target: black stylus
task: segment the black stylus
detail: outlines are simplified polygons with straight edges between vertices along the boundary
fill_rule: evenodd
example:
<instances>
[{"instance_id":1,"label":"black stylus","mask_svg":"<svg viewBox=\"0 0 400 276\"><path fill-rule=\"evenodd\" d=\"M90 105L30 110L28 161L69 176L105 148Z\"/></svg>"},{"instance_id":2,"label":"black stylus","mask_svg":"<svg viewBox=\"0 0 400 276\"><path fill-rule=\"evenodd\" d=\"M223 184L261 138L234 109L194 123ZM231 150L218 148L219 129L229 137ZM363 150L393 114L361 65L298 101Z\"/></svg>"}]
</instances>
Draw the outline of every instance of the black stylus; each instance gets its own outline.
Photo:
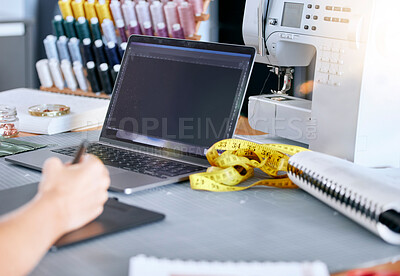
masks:
<instances>
[{"instance_id":1,"label":"black stylus","mask_svg":"<svg viewBox=\"0 0 400 276\"><path fill-rule=\"evenodd\" d=\"M72 162L72 164L78 164L80 162L81 158L86 152L87 149L89 145L89 142L87 140L83 140L81 144L78 151L77 152Z\"/></svg>"}]
</instances>

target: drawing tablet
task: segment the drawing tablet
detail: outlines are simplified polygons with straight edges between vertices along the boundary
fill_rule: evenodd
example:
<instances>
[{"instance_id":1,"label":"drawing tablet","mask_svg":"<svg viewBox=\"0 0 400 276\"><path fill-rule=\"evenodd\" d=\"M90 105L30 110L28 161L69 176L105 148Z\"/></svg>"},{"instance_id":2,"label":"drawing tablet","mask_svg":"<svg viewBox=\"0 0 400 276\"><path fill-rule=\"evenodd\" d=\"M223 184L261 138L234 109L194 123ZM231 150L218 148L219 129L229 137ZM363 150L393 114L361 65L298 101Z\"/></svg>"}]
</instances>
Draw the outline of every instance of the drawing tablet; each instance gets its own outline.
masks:
<instances>
[{"instance_id":1,"label":"drawing tablet","mask_svg":"<svg viewBox=\"0 0 400 276\"><path fill-rule=\"evenodd\" d=\"M110 198L105 205L104 211L96 220L81 228L65 235L58 240L52 248L55 249L85 241L105 235L125 230L162 220L166 217L162 214L121 203L116 199ZM10 212L20 207L28 202L36 195L38 187L37 183L9 189L0 192L0 216Z\"/></svg>"}]
</instances>

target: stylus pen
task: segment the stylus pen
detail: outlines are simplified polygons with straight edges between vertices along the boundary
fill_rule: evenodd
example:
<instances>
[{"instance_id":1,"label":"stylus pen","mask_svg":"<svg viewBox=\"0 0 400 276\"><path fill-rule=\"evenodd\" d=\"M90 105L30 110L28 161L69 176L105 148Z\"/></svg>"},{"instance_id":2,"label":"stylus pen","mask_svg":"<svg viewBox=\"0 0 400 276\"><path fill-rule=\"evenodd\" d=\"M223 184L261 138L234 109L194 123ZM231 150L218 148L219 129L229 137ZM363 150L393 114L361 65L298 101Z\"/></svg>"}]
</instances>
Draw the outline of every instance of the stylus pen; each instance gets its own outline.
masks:
<instances>
[{"instance_id":1,"label":"stylus pen","mask_svg":"<svg viewBox=\"0 0 400 276\"><path fill-rule=\"evenodd\" d=\"M78 164L80 161L81 157L85 154L87 149L89 145L89 142L87 140L83 140L81 144L78 151L75 156L72 162L72 164Z\"/></svg>"}]
</instances>

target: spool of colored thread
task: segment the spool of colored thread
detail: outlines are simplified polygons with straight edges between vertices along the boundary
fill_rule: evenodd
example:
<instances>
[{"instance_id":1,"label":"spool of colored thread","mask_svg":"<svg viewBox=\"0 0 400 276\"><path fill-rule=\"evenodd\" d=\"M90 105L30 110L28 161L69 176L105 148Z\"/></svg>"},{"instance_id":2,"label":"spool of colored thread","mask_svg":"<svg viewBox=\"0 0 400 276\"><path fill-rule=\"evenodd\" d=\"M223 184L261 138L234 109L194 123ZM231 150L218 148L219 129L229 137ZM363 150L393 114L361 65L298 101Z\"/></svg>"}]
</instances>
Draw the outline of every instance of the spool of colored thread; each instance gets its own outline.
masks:
<instances>
[{"instance_id":1,"label":"spool of colored thread","mask_svg":"<svg viewBox=\"0 0 400 276\"><path fill-rule=\"evenodd\" d=\"M110 75L109 68L108 64L104 63L103 62L100 66L100 81L102 85L103 89L103 91L107 94L112 94L112 85Z\"/></svg>"},{"instance_id":2,"label":"spool of colored thread","mask_svg":"<svg viewBox=\"0 0 400 276\"><path fill-rule=\"evenodd\" d=\"M186 0L173 0L173 2L177 4L177 6L179 6Z\"/></svg>"},{"instance_id":3,"label":"spool of colored thread","mask_svg":"<svg viewBox=\"0 0 400 276\"><path fill-rule=\"evenodd\" d=\"M63 19L61 15L56 15L52 21L53 29L54 33L57 37L58 38L65 35L63 24Z\"/></svg>"},{"instance_id":4,"label":"spool of colored thread","mask_svg":"<svg viewBox=\"0 0 400 276\"><path fill-rule=\"evenodd\" d=\"M99 40L100 39L101 41L102 37L100 27L100 26L98 18L95 17L90 19L91 26L91 30L93 41Z\"/></svg>"},{"instance_id":5,"label":"spool of colored thread","mask_svg":"<svg viewBox=\"0 0 400 276\"><path fill-rule=\"evenodd\" d=\"M61 0L57 2L59 3L58 4L63 17L65 19L69 16L73 16L73 12L71 6L71 1L69 0Z\"/></svg>"},{"instance_id":6,"label":"spool of colored thread","mask_svg":"<svg viewBox=\"0 0 400 276\"><path fill-rule=\"evenodd\" d=\"M161 2L163 6L167 4L169 1L170 0L161 0Z\"/></svg>"},{"instance_id":7,"label":"spool of colored thread","mask_svg":"<svg viewBox=\"0 0 400 276\"><path fill-rule=\"evenodd\" d=\"M72 62L78 61L82 63L82 57L80 51L80 41L76 38L71 38L68 43L68 47L70 52Z\"/></svg>"},{"instance_id":8,"label":"spool of colored thread","mask_svg":"<svg viewBox=\"0 0 400 276\"><path fill-rule=\"evenodd\" d=\"M122 12L121 9L121 5L119 1L117 0L112 0L110 4L110 6L111 12L115 23L116 22L119 20L123 20Z\"/></svg>"},{"instance_id":9,"label":"spool of colored thread","mask_svg":"<svg viewBox=\"0 0 400 276\"><path fill-rule=\"evenodd\" d=\"M166 23L164 15L163 7L160 1L156 0L158 1L153 1L153 2L150 7L151 15L153 22L153 26L157 26L157 30L158 28L158 24L161 23Z\"/></svg>"},{"instance_id":10,"label":"spool of colored thread","mask_svg":"<svg viewBox=\"0 0 400 276\"><path fill-rule=\"evenodd\" d=\"M36 67L38 74L39 79L42 87L49 88L53 86L53 82L50 71L48 61L47 59L41 59L43 60L39 60L36 64Z\"/></svg>"},{"instance_id":11,"label":"spool of colored thread","mask_svg":"<svg viewBox=\"0 0 400 276\"><path fill-rule=\"evenodd\" d=\"M72 70L72 67L71 62L70 62L67 60L63 60L61 63L61 68L68 88L73 91L76 91L77 87L77 82L75 78L75 76Z\"/></svg>"},{"instance_id":12,"label":"spool of colored thread","mask_svg":"<svg viewBox=\"0 0 400 276\"><path fill-rule=\"evenodd\" d=\"M73 16L68 16L64 21L64 25L65 33L68 38L77 37L76 31L75 28L75 20Z\"/></svg>"},{"instance_id":13,"label":"spool of colored thread","mask_svg":"<svg viewBox=\"0 0 400 276\"><path fill-rule=\"evenodd\" d=\"M204 8L204 1L202 0L188 0L189 3L192 4L195 16L201 16L202 12L203 14Z\"/></svg>"},{"instance_id":14,"label":"spool of colored thread","mask_svg":"<svg viewBox=\"0 0 400 276\"><path fill-rule=\"evenodd\" d=\"M86 64L87 72L87 77L91 87L92 92L96 93L101 91L102 90L100 85L99 78L97 73L97 69L95 67L95 63L93 62L89 62Z\"/></svg>"},{"instance_id":15,"label":"spool of colored thread","mask_svg":"<svg viewBox=\"0 0 400 276\"><path fill-rule=\"evenodd\" d=\"M117 36L115 30L115 28L113 22L109 19L104 19L103 23L101 24L103 32L104 35L107 42L112 42L117 43Z\"/></svg>"},{"instance_id":16,"label":"spool of colored thread","mask_svg":"<svg viewBox=\"0 0 400 276\"><path fill-rule=\"evenodd\" d=\"M110 10L108 5L105 0L99 0L95 5L96 10L100 23L104 23L102 22L106 19L112 20L112 18Z\"/></svg>"},{"instance_id":17,"label":"spool of colored thread","mask_svg":"<svg viewBox=\"0 0 400 276\"><path fill-rule=\"evenodd\" d=\"M121 65L119 64L113 66L111 71L111 75L113 82L114 86L119 72L120 70Z\"/></svg>"},{"instance_id":18,"label":"spool of colored thread","mask_svg":"<svg viewBox=\"0 0 400 276\"><path fill-rule=\"evenodd\" d=\"M184 39L185 37L182 29L180 25L181 24L174 24L173 26L172 37L175 38L180 39Z\"/></svg>"},{"instance_id":19,"label":"spool of colored thread","mask_svg":"<svg viewBox=\"0 0 400 276\"><path fill-rule=\"evenodd\" d=\"M165 23L161 22L157 24L157 33L159 37L168 37L168 31L166 26Z\"/></svg>"},{"instance_id":20,"label":"spool of colored thread","mask_svg":"<svg viewBox=\"0 0 400 276\"><path fill-rule=\"evenodd\" d=\"M82 0L76 0L71 2L71 5L73 12L75 18L78 19L81 17L85 17L84 5L83 4Z\"/></svg>"},{"instance_id":21,"label":"spool of colored thread","mask_svg":"<svg viewBox=\"0 0 400 276\"><path fill-rule=\"evenodd\" d=\"M130 22L129 29L129 34L132 35L141 35L142 33L140 27L137 22L137 21L132 20L134 21L132 21Z\"/></svg>"},{"instance_id":22,"label":"spool of colored thread","mask_svg":"<svg viewBox=\"0 0 400 276\"><path fill-rule=\"evenodd\" d=\"M181 23L184 34L186 38L193 37L196 31L196 26L194 14L192 5L187 2L183 2L179 5L178 10L179 18Z\"/></svg>"},{"instance_id":23,"label":"spool of colored thread","mask_svg":"<svg viewBox=\"0 0 400 276\"><path fill-rule=\"evenodd\" d=\"M87 20L91 20L93 18L97 18L97 16L95 8L95 0L89 0L84 3L85 15Z\"/></svg>"},{"instance_id":24,"label":"spool of colored thread","mask_svg":"<svg viewBox=\"0 0 400 276\"><path fill-rule=\"evenodd\" d=\"M83 40L83 52L85 64L89 62L90 61L95 61L94 56L91 39L87 38Z\"/></svg>"},{"instance_id":25,"label":"spool of colored thread","mask_svg":"<svg viewBox=\"0 0 400 276\"><path fill-rule=\"evenodd\" d=\"M106 45L108 46L105 48L108 61L108 64L112 67L117 64L120 64L121 62L116 44L114 42L110 42Z\"/></svg>"},{"instance_id":26,"label":"spool of colored thread","mask_svg":"<svg viewBox=\"0 0 400 276\"><path fill-rule=\"evenodd\" d=\"M79 17L77 21L75 23L76 28L79 39L82 41L86 38L91 38L91 34L88 22L85 17Z\"/></svg>"},{"instance_id":27,"label":"spool of colored thread","mask_svg":"<svg viewBox=\"0 0 400 276\"><path fill-rule=\"evenodd\" d=\"M154 36L154 34L152 26L150 21L147 21L143 23L144 32L143 33L144 35L153 36Z\"/></svg>"},{"instance_id":28,"label":"spool of colored thread","mask_svg":"<svg viewBox=\"0 0 400 276\"><path fill-rule=\"evenodd\" d=\"M57 47L59 55L59 59L62 61L63 60L67 60L71 62L70 53L69 55L68 47L67 42L68 44L68 40L66 36L62 36L58 39L57 43Z\"/></svg>"},{"instance_id":29,"label":"spool of colored thread","mask_svg":"<svg viewBox=\"0 0 400 276\"><path fill-rule=\"evenodd\" d=\"M177 4L173 2L169 2L164 6L164 10L167 24L168 32L169 33L171 34L173 29L173 25L176 24L180 24L179 17L177 9Z\"/></svg>"},{"instance_id":30,"label":"spool of colored thread","mask_svg":"<svg viewBox=\"0 0 400 276\"><path fill-rule=\"evenodd\" d=\"M47 58L49 60L54 59L58 61L59 61L59 56L57 51L56 40L57 40L55 36L51 35L48 35L43 41Z\"/></svg>"},{"instance_id":31,"label":"spool of colored thread","mask_svg":"<svg viewBox=\"0 0 400 276\"><path fill-rule=\"evenodd\" d=\"M79 85L79 88L84 91L88 91L88 87L86 77L85 77L82 64L79 62L77 61L73 63L73 70L74 72Z\"/></svg>"},{"instance_id":32,"label":"spool of colored thread","mask_svg":"<svg viewBox=\"0 0 400 276\"><path fill-rule=\"evenodd\" d=\"M61 90L64 89L65 85L64 81L59 64L58 60L54 59L50 59L52 60L49 60L49 66L51 75L54 82L54 84L57 88Z\"/></svg>"},{"instance_id":33,"label":"spool of colored thread","mask_svg":"<svg viewBox=\"0 0 400 276\"><path fill-rule=\"evenodd\" d=\"M135 11L135 4L133 1L129 0L125 0L125 1L122 5L122 10L126 26L129 26L130 22L133 21L137 21L137 19Z\"/></svg>"},{"instance_id":34,"label":"spool of colored thread","mask_svg":"<svg viewBox=\"0 0 400 276\"><path fill-rule=\"evenodd\" d=\"M122 42L119 48L119 51L121 59L122 62L122 59L125 53L127 46L127 42L124 42L123 44Z\"/></svg>"},{"instance_id":35,"label":"spool of colored thread","mask_svg":"<svg viewBox=\"0 0 400 276\"><path fill-rule=\"evenodd\" d=\"M124 21L121 19L120 19L116 21L116 25L119 32L120 36L122 42L127 42L127 38L125 26Z\"/></svg>"},{"instance_id":36,"label":"spool of colored thread","mask_svg":"<svg viewBox=\"0 0 400 276\"><path fill-rule=\"evenodd\" d=\"M144 24L145 22L149 22L151 27L151 17L149 8L149 4L146 2L141 0L135 7L137 13L138 21L139 25L141 28L142 33L145 34L144 29Z\"/></svg>"},{"instance_id":37,"label":"spool of colored thread","mask_svg":"<svg viewBox=\"0 0 400 276\"><path fill-rule=\"evenodd\" d=\"M96 40L94 43L94 50L96 62L98 64L107 63L107 61L104 48L104 44L103 44L102 40Z\"/></svg>"}]
</instances>

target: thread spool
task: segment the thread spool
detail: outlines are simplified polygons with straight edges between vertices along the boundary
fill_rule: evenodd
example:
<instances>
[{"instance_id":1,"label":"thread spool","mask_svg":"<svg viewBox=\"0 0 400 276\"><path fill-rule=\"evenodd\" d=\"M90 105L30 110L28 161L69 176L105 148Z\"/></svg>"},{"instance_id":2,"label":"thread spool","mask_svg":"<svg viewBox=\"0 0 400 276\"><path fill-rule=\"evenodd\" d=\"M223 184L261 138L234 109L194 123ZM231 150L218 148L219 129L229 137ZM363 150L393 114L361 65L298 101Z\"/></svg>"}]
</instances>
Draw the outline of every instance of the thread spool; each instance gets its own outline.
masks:
<instances>
[{"instance_id":1,"label":"thread spool","mask_svg":"<svg viewBox=\"0 0 400 276\"><path fill-rule=\"evenodd\" d=\"M151 17L149 8L149 4L146 2L141 0L135 7L137 14L138 22L140 27L143 34L145 34L144 29L144 22L150 22L150 26L151 24Z\"/></svg>"},{"instance_id":2,"label":"thread spool","mask_svg":"<svg viewBox=\"0 0 400 276\"><path fill-rule=\"evenodd\" d=\"M55 59L58 61L59 61L59 56L57 50L56 41L56 37L52 35L48 35L43 41L47 58L48 60Z\"/></svg>"},{"instance_id":3,"label":"thread spool","mask_svg":"<svg viewBox=\"0 0 400 276\"><path fill-rule=\"evenodd\" d=\"M61 15L56 15L52 21L53 29L54 33L57 37L58 38L65 35L63 24L63 19Z\"/></svg>"},{"instance_id":4,"label":"thread spool","mask_svg":"<svg viewBox=\"0 0 400 276\"><path fill-rule=\"evenodd\" d=\"M127 42L127 38L125 26L124 21L121 19L116 21L116 25L119 32L120 36L122 42Z\"/></svg>"},{"instance_id":5,"label":"thread spool","mask_svg":"<svg viewBox=\"0 0 400 276\"><path fill-rule=\"evenodd\" d=\"M132 35L140 35L142 34L141 29L137 22L137 21L132 20L134 21L131 21L128 30L129 28L129 34Z\"/></svg>"},{"instance_id":6,"label":"thread spool","mask_svg":"<svg viewBox=\"0 0 400 276\"><path fill-rule=\"evenodd\" d=\"M181 24L174 24L173 26L172 37L175 38L180 39L184 39L185 37L183 31L183 30L180 25Z\"/></svg>"},{"instance_id":7,"label":"thread spool","mask_svg":"<svg viewBox=\"0 0 400 276\"><path fill-rule=\"evenodd\" d=\"M112 0L110 4L110 6L111 12L115 23L116 22L119 20L123 20L122 12L121 9L121 5L119 1L117 0Z\"/></svg>"},{"instance_id":8,"label":"thread spool","mask_svg":"<svg viewBox=\"0 0 400 276\"><path fill-rule=\"evenodd\" d=\"M67 42L68 44L68 40L66 36L62 36L58 39L57 43L57 47L59 55L59 59L62 61L63 60L67 60L71 62L70 53L69 55L68 47Z\"/></svg>"},{"instance_id":9,"label":"thread spool","mask_svg":"<svg viewBox=\"0 0 400 276\"><path fill-rule=\"evenodd\" d=\"M50 59L49 62L49 66L51 75L54 82L54 84L57 88L61 90L64 89L65 86L64 81L61 70L58 60L54 59Z\"/></svg>"},{"instance_id":10,"label":"thread spool","mask_svg":"<svg viewBox=\"0 0 400 276\"><path fill-rule=\"evenodd\" d=\"M175 24L180 24L179 17L177 9L177 4L173 2L169 2L164 6L164 10L167 24L168 32L168 33L172 33L174 23Z\"/></svg>"},{"instance_id":11,"label":"thread spool","mask_svg":"<svg viewBox=\"0 0 400 276\"><path fill-rule=\"evenodd\" d=\"M76 1L72 1L71 4L72 10L75 18L77 19L81 17L85 17L85 15L84 6L82 0L74 0Z\"/></svg>"},{"instance_id":12,"label":"thread spool","mask_svg":"<svg viewBox=\"0 0 400 276\"><path fill-rule=\"evenodd\" d=\"M71 38L68 43L68 48L70 52L72 62L78 61L82 63L82 57L80 51L80 41L76 38Z\"/></svg>"},{"instance_id":13,"label":"thread spool","mask_svg":"<svg viewBox=\"0 0 400 276\"><path fill-rule=\"evenodd\" d=\"M114 86L117 79L118 74L120 70L121 65L119 64L113 66L111 71L111 75L113 82Z\"/></svg>"},{"instance_id":14,"label":"thread spool","mask_svg":"<svg viewBox=\"0 0 400 276\"><path fill-rule=\"evenodd\" d=\"M100 39L101 41L102 37L100 27L99 21L97 17L96 19L95 17L90 19L91 26L91 30L93 41L99 40Z\"/></svg>"},{"instance_id":15,"label":"thread spool","mask_svg":"<svg viewBox=\"0 0 400 276\"><path fill-rule=\"evenodd\" d=\"M130 22L133 21L137 21L137 19L135 11L135 7L136 3L135 3L130 0L125 0L125 1L122 5L122 10L124 18L125 22L124 20L126 26L129 26Z\"/></svg>"},{"instance_id":16,"label":"thread spool","mask_svg":"<svg viewBox=\"0 0 400 276\"><path fill-rule=\"evenodd\" d=\"M177 4L178 8L185 0L173 0L173 2Z\"/></svg>"},{"instance_id":17,"label":"thread spool","mask_svg":"<svg viewBox=\"0 0 400 276\"><path fill-rule=\"evenodd\" d=\"M165 6L169 1L170 0L160 0L163 6Z\"/></svg>"},{"instance_id":18,"label":"thread spool","mask_svg":"<svg viewBox=\"0 0 400 276\"><path fill-rule=\"evenodd\" d=\"M108 64L104 63L102 63L99 68L100 68L100 80L103 90L106 94L112 94L112 86L111 79L110 75L109 68Z\"/></svg>"},{"instance_id":19,"label":"thread spool","mask_svg":"<svg viewBox=\"0 0 400 276\"><path fill-rule=\"evenodd\" d=\"M53 81L51 75L49 66L48 61L47 59L41 59L43 60L39 60L36 64L36 67L39 79L42 87L44 87L49 88L53 86Z\"/></svg>"},{"instance_id":20,"label":"thread spool","mask_svg":"<svg viewBox=\"0 0 400 276\"><path fill-rule=\"evenodd\" d=\"M178 9L179 19L180 20L183 31L186 38L193 37L196 31L195 19L192 5L187 2L183 2L179 5Z\"/></svg>"},{"instance_id":21,"label":"thread spool","mask_svg":"<svg viewBox=\"0 0 400 276\"><path fill-rule=\"evenodd\" d=\"M167 26L166 27L165 23L161 22L157 24L157 32L158 36L163 37L168 37L168 33Z\"/></svg>"},{"instance_id":22,"label":"thread spool","mask_svg":"<svg viewBox=\"0 0 400 276\"><path fill-rule=\"evenodd\" d=\"M105 0L99 0L95 5L96 10L100 23L104 23L102 22L106 19L112 20L112 18L110 10L108 5Z\"/></svg>"},{"instance_id":23,"label":"thread spool","mask_svg":"<svg viewBox=\"0 0 400 276\"><path fill-rule=\"evenodd\" d=\"M103 32L104 35L107 42L112 42L117 43L117 36L115 30L115 28L113 22L109 19L104 19L103 23L101 24Z\"/></svg>"},{"instance_id":24,"label":"thread spool","mask_svg":"<svg viewBox=\"0 0 400 276\"><path fill-rule=\"evenodd\" d=\"M204 1L202 0L188 0L188 1L193 7L194 12L195 16L201 16L204 10Z\"/></svg>"},{"instance_id":25,"label":"thread spool","mask_svg":"<svg viewBox=\"0 0 400 276\"><path fill-rule=\"evenodd\" d=\"M116 44L114 42L110 42L106 45L108 46L105 48L108 61L108 64L112 67L117 64L120 64L121 61L119 55Z\"/></svg>"},{"instance_id":26,"label":"thread spool","mask_svg":"<svg viewBox=\"0 0 400 276\"><path fill-rule=\"evenodd\" d=\"M158 1L154 1L150 7L151 14L153 22L153 26L157 27L158 30L158 24L161 23L166 23L164 15L163 7L160 1L156 0Z\"/></svg>"},{"instance_id":27,"label":"thread spool","mask_svg":"<svg viewBox=\"0 0 400 276\"><path fill-rule=\"evenodd\" d=\"M61 0L57 2L59 3L58 4L63 17L65 19L69 16L73 16L73 13L71 5L71 1L69 0Z\"/></svg>"},{"instance_id":28,"label":"thread spool","mask_svg":"<svg viewBox=\"0 0 400 276\"><path fill-rule=\"evenodd\" d=\"M95 9L95 0L89 0L84 3L84 7L86 18L87 20L91 20L93 18L97 18L96 10Z\"/></svg>"},{"instance_id":29,"label":"thread spool","mask_svg":"<svg viewBox=\"0 0 400 276\"><path fill-rule=\"evenodd\" d=\"M86 77L85 77L82 64L79 62L77 61L73 63L73 70L74 72L79 85L79 88L84 91L88 91L88 87Z\"/></svg>"},{"instance_id":30,"label":"thread spool","mask_svg":"<svg viewBox=\"0 0 400 276\"><path fill-rule=\"evenodd\" d=\"M82 41L86 38L90 38L91 36L91 34L88 22L85 17L79 17L77 21L75 23L76 28L79 39Z\"/></svg>"},{"instance_id":31,"label":"thread spool","mask_svg":"<svg viewBox=\"0 0 400 276\"><path fill-rule=\"evenodd\" d=\"M89 62L86 64L87 72L87 77L91 87L92 92L95 93L100 92L102 89L100 85L99 78L94 62Z\"/></svg>"},{"instance_id":32,"label":"thread spool","mask_svg":"<svg viewBox=\"0 0 400 276\"><path fill-rule=\"evenodd\" d=\"M94 61L94 54L93 52L91 39L87 38L83 40L83 52L85 64L91 61Z\"/></svg>"},{"instance_id":33,"label":"thread spool","mask_svg":"<svg viewBox=\"0 0 400 276\"><path fill-rule=\"evenodd\" d=\"M152 26L150 21L147 21L143 23L144 32L143 33L144 35L153 36L154 36L154 34Z\"/></svg>"},{"instance_id":34,"label":"thread spool","mask_svg":"<svg viewBox=\"0 0 400 276\"><path fill-rule=\"evenodd\" d=\"M102 41L103 40L96 40L94 43L95 47L94 48L95 57L97 65L98 64L107 63L106 55L105 54L104 45Z\"/></svg>"},{"instance_id":35,"label":"thread spool","mask_svg":"<svg viewBox=\"0 0 400 276\"><path fill-rule=\"evenodd\" d=\"M75 20L73 16L68 16L64 21L64 25L65 33L68 38L77 37L76 31L75 28Z\"/></svg>"},{"instance_id":36,"label":"thread spool","mask_svg":"<svg viewBox=\"0 0 400 276\"><path fill-rule=\"evenodd\" d=\"M122 62L122 60L124 55L127 47L127 42L124 42L123 44L122 42L119 48L119 51L121 59Z\"/></svg>"},{"instance_id":37,"label":"thread spool","mask_svg":"<svg viewBox=\"0 0 400 276\"><path fill-rule=\"evenodd\" d=\"M77 82L73 73L72 68L71 62L67 61L68 60L63 60L61 63L61 69L63 73L68 88L73 91L76 91L77 87Z\"/></svg>"}]
</instances>

